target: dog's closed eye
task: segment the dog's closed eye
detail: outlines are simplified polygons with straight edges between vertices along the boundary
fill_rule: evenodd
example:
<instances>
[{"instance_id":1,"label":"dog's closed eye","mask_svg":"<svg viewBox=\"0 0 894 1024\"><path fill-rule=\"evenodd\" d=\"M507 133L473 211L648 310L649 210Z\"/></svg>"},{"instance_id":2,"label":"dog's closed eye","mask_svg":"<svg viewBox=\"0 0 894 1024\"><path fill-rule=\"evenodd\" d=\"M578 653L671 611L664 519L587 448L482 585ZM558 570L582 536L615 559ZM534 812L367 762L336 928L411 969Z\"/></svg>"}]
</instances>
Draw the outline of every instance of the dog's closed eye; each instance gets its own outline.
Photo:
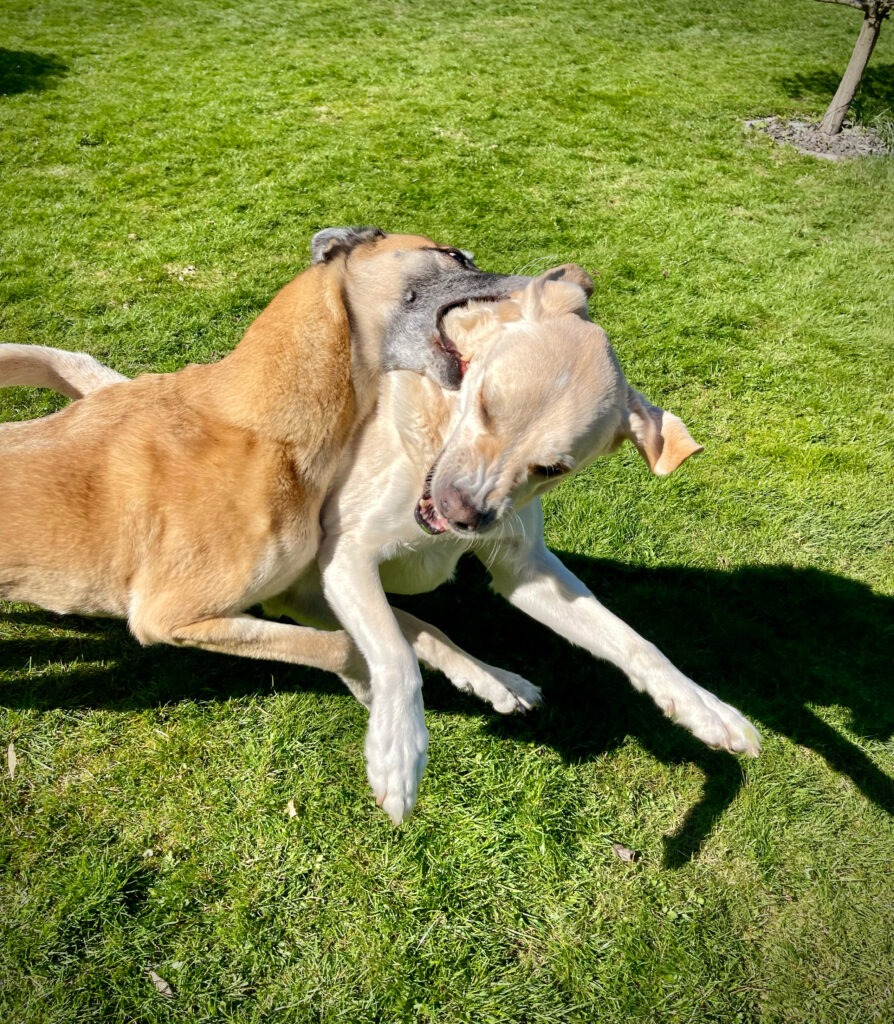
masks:
<instances>
[{"instance_id":1,"label":"dog's closed eye","mask_svg":"<svg viewBox=\"0 0 894 1024\"><path fill-rule=\"evenodd\" d=\"M532 475L545 479L552 479L569 472L570 467L561 463L556 463L549 465L536 465L529 468Z\"/></svg>"}]
</instances>

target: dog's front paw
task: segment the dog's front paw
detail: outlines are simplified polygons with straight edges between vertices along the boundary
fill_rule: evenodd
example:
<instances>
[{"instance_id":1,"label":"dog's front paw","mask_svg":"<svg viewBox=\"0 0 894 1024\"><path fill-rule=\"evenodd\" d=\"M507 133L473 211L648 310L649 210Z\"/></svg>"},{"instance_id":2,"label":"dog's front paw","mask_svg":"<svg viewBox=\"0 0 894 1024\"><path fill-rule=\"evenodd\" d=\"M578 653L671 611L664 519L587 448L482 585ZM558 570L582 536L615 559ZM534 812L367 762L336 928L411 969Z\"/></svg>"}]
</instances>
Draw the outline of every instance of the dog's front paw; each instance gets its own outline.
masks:
<instances>
[{"instance_id":1,"label":"dog's front paw","mask_svg":"<svg viewBox=\"0 0 894 1024\"><path fill-rule=\"evenodd\" d=\"M761 750L760 737L756 729L738 710L722 701L710 692L690 683L693 690L659 702L668 716L691 731L694 736L713 748L724 749L733 754L743 753L756 758Z\"/></svg>"},{"instance_id":2,"label":"dog's front paw","mask_svg":"<svg viewBox=\"0 0 894 1024\"><path fill-rule=\"evenodd\" d=\"M425 726L421 694L416 692L409 703L379 698L373 699L365 747L368 778L378 805L387 813L396 826L412 811L416 801L419 783L427 763L428 732Z\"/></svg>"}]
</instances>

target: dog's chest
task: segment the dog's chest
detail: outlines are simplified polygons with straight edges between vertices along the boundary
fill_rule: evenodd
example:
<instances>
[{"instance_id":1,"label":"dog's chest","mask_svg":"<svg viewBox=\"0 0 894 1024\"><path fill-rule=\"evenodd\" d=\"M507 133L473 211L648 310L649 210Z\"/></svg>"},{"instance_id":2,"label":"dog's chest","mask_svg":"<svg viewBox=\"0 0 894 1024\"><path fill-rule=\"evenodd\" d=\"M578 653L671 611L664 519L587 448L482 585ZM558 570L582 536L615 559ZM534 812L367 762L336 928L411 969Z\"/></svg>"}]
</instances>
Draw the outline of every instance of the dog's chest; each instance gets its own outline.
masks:
<instances>
[{"instance_id":1,"label":"dog's chest","mask_svg":"<svg viewBox=\"0 0 894 1024\"><path fill-rule=\"evenodd\" d=\"M437 539L424 538L418 543L402 543L383 553L385 557L378 564L383 587L386 592L398 594L415 594L428 592L453 578L458 560L467 549L468 545L450 538Z\"/></svg>"}]
</instances>

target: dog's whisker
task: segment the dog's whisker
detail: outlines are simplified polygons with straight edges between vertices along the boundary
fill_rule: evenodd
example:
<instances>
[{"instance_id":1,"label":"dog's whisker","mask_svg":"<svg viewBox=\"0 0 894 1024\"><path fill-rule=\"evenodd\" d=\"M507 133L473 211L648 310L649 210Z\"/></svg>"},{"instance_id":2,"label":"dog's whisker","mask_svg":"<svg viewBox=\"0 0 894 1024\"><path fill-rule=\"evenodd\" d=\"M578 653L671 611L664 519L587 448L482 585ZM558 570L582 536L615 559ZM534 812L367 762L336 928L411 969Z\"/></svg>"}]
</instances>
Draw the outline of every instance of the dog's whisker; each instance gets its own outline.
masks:
<instances>
[{"instance_id":1,"label":"dog's whisker","mask_svg":"<svg viewBox=\"0 0 894 1024\"><path fill-rule=\"evenodd\" d=\"M518 276L530 276L527 271L546 266L554 266L559 258L557 255L542 257L534 257L526 263L518 268L513 273Z\"/></svg>"}]
</instances>

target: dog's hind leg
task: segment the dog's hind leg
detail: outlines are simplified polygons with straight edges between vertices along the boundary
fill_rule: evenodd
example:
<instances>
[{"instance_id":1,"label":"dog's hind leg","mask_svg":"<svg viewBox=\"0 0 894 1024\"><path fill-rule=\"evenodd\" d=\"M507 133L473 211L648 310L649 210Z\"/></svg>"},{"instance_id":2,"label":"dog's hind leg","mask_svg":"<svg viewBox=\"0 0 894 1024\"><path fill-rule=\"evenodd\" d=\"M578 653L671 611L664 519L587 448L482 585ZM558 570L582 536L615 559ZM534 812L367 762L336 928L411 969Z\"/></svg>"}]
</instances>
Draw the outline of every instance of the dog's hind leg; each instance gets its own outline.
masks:
<instances>
[{"instance_id":1,"label":"dog's hind leg","mask_svg":"<svg viewBox=\"0 0 894 1024\"><path fill-rule=\"evenodd\" d=\"M0 387L17 385L49 388L73 399L79 399L101 387L128 379L85 353L73 352L37 345L1 344L0 349Z\"/></svg>"},{"instance_id":2,"label":"dog's hind leg","mask_svg":"<svg viewBox=\"0 0 894 1024\"><path fill-rule=\"evenodd\" d=\"M464 692L471 692L502 714L527 711L543 702L540 689L519 675L482 662L459 647L437 628L399 609L392 609L404 636L411 645L418 658L428 667L442 672L456 688Z\"/></svg>"}]
</instances>

